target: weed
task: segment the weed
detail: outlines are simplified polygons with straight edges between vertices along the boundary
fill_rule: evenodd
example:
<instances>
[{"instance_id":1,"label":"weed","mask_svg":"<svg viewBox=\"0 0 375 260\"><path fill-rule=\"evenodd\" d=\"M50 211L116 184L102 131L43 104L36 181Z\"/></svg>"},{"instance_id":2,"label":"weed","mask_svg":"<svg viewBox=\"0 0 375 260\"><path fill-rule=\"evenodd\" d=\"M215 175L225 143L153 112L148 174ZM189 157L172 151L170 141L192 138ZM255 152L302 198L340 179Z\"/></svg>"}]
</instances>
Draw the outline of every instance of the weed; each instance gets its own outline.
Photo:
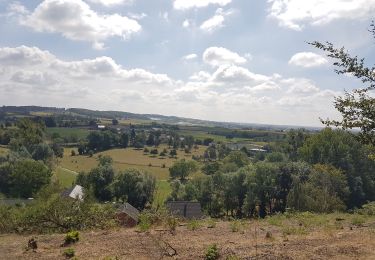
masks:
<instances>
[{"instance_id":1,"label":"weed","mask_svg":"<svg viewBox=\"0 0 375 260\"><path fill-rule=\"evenodd\" d=\"M141 213L139 217L139 222L138 226L139 230L143 232L148 231L151 227L152 223L150 214L145 213Z\"/></svg>"},{"instance_id":2,"label":"weed","mask_svg":"<svg viewBox=\"0 0 375 260\"><path fill-rule=\"evenodd\" d=\"M201 223L197 220L194 219L190 221L189 222L187 226L189 230L196 230L201 227Z\"/></svg>"},{"instance_id":3,"label":"weed","mask_svg":"<svg viewBox=\"0 0 375 260\"><path fill-rule=\"evenodd\" d=\"M362 226L366 221L366 220L363 216L357 215L355 215L353 216L351 221L352 225L358 226Z\"/></svg>"},{"instance_id":4,"label":"weed","mask_svg":"<svg viewBox=\"0 0 375 260\"><path fill-rule=\"evenodd\" d=\"M79 241L79 232L77 231L71 231L67 233L64 240L64 245L67 245L75 243Z\"/></svg>"},{"instance_id":5,"label":"weed","mask_svg":"<svg viewBox=\"0 0 375 260\"><path fill-rule=\"evenodd\" d=\"M212 218L208 218L210 219L207 219L207 228L215 228L216 227L216 223Z\"/></svg>"},{"instance_id":6,"label":"weed","mask_svg":"<svg viewBox=\"0 0 375 260\"><path fill-rule=\"evenodd\" d=\"M242 225L240 221L239 220L235 220L230 223L230 228L232 232L239 232L241 229L241 225Z\"/></svg>"},{"instance_id":7,"label":"weed","mask_svg":"<svg viewBox=\"0 0 375 260\"><path fill-rule=\"evenodd\" d=\"M216 244L212 244L214 245L210 245L207 249L205 255L205 260L214 260L218 259L220 255Z\"/></svg>"},{"instance_id":8,"label":"weed","mask_svg":"<svg viewBox=\"0 0 375 260\"><path fill-rule=\"evenodd\" d=\"M75 252L74 248L68 248L63 251L63 256L65 256L66 258L70 258L69 259L74 257L75 256Z\"/></svg>"}]
</instances>

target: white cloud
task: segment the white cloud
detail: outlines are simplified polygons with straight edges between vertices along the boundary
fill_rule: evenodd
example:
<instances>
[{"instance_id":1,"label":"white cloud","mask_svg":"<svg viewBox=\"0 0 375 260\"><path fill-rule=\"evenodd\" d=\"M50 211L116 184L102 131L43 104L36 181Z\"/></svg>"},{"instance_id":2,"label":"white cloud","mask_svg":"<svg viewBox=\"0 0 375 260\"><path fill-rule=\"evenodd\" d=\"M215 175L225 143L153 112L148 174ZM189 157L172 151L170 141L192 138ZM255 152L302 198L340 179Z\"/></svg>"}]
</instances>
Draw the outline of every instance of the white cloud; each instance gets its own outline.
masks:
<instances>
[{"instance_id":1,"label":"white cloud","mask_svg":"<svg viewBox=\"0 0 375 260\"><path fill-rule=\"evenodd\" d=\"M132 4L133 2L133 0L88 0L89 2L97 4L100 4L107 7L112 6L126 4Z\"/></svg>"},{"instance_id":2,"label":"white cloud","mask_svg":"<svg viewBox=\"0 0 375 260\"><path fill-rule=\"evenodd\" d=\"M211 65L212 66L219 66L225 64L243 64L247 62L246 58L245 58L241 56L237 53L221 47L209 47L204 51L203 56L203 61L207 64Z\"/></svg>"},{"instance_id":3,"label":"white cloud","mask_svg":"<svg viewBox=\"0 0 375 260\"><path fill-rule=\"evenodd\" d=\"M6 47L0 48L0 103L4 105L15 105L30 104L30 99L34 105L40 105L123 110L138 113L156 113L217 120L266 123L277 124L295 124L304 125L319 124L319 117L331 116L333 96L339 94L329 90L322 90L310 80L303 78L285 78L279 74L265 75L254 72L244 67L232 63L242 63L241 56L226 59L229 63L212 67L210 71L196 71L187 81L175 80L164 74L159 74L140 68L125 69L113 59L105 56L87 59L69 61L58 58L49 52L35 47L20 46L15 48Z\"/></svg>"},{"instance_id":4,"label":"white cloud","mask_svg":"<svg viewBox=\"0 0 375 260\"><path fill-rule=\"evenodd\" d=\"M193 53L191 54L189 54L183 57L183 59L188 61L189 60L193 60L197 58L199 56L197 54Z\"/></svg>"},{"instance_id":5,"label":"white cloud","mask_svg":"<svg viewBox=\"0 0 375 260\"><path fill-rule=\"evenodd\" d=\"M313 25L323 25L339 19L351 19L355 20L362 19L368 19L373 17L373 13L375 9L375 0L369 0L310 0L306 1L296 0L267 0L271 5L269 11L269 16L279 21L279 25L285 27L296 30L302 30L304 26L308 24Z\"/></svg>"},{"instance_id":6,"label":"white cloud","mask_svg":"<svg viewBox=\"0 0 375 260\"><path fill-rule=\"evenodd\" d=\"M224 27L224 24L226 17L232 14L232 11L230 11L224 12L223 9L219 8L216 11L214 16L205 21L200 25L200 29L206 32L210 33L215 31L219 29L220 28Z\"/></svg>"},{"instance_id":7,"label":"white cloud","mask_svg":"<svg viewBox=\"0 0 375 260\"><path fill-rule=\"evenodd\" d=\"M65 37L72 40L85 41L91 42L94 48L100 49L104 48L104 41L115 36L127 39L137 32L141 31L141 27L136 20L118 14L104 15L99 14L92 10L86 3L81 0L45 0L37 6L33 12L21 18L21 24L40 32L60 33Z\"/></svg>"},{"instance_id":8,"label":"white cloud","mask_svg":"<svg viewBox=\"0 0 375 260\"><path fill-rule=\"evenodd\" d=\"M173 4L174 8L178 10L185 10L193 8L201 8L206 7L210 5L214 5L225 6L232 2L230 1L232 0L175 0Z\"/></svg>"},{"instance_id":9,"label":"white cloud","mask_svg":"<svg viewBox=\"0 0 375 260\"><path fill-rule=\"evenodd\" d=\"M301 52L294 55L293 55L289 61L289 64L293 65L307 68L316 67L324 65L328 63L328 60L322 56L315 53L309 52Z\"/></svg>"},{"instance_id":10,"label":"white cloud","mask_svg":"<svg viewBox=\"0 0 375 260\"><path fill-rule=\"evenodd\" d=\"M190 22L187 18L186 21L185 19L182 25L185 29L186 28L190 27Z\"/></svg>"}]
</instances>

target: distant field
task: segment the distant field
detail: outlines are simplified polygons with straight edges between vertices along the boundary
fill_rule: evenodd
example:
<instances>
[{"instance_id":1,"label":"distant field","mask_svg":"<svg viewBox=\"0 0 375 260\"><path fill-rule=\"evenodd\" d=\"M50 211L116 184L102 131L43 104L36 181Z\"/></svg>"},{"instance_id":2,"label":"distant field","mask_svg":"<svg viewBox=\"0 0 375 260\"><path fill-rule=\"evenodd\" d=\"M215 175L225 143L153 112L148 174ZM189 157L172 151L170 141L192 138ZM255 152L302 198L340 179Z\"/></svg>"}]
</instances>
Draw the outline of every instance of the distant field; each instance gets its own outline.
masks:
<instances>
[{"instance_id":1,"label":"distant field","mask_svg":"<svg viewBox=\"0 0 375 260\"><path fill-rule=\"evenodd\" d=\"M57 133L58 134L63 138L66 137L76 136L77 138L82 139L86 138L89 133L89 129L73 128L54 127L52 128L47 128L46 131L49 134Z\"/></svg>"},{"instance_id":2,"label":"distant field","mask_svg":"<svg viewBox=\"0 0 375 260\"><path fill-rule=\"evenodd\" d=\"M170 183L166 180L158 180L156 184L156 190L154 199L153 204L154 208L162 207L164 203L170 194L171 192L171 188Z\"/></svg>"},{"instance_id":3,"label":"distant field","mask_svg":"<svg viewBox=\"0 0 375 260\"><path fill-rule=\"evenodd\" d=\"M9 150L7 148L0 146L0 156L3 155L7 154Z\"/></svg>"},{"instance_id":4,"label":"distant field","mask_svg":"<svg viewBox=\"0 0 375 260\"><path fill-rule=\"evenodd\" d=\"M134 119L120 119L122 120L117 120L119 121L119 125L128 125L132 124L133 125L145 124L149 124L153 121L150 120ZM110 119L106 119L102 118L101 120L100 118L100 123L106 125L112 125L112 120Z\"/></svg>"},{"instance_id":5,"label":"distant field","mask_svg":"<svg viewBox=\"0 0 375 260\"><path fill-rule=\"evenodd\" d=\"M97 161L99 155L108 155L112 157L114 161L114 167L118 170L122 170L130 168L134 168L146 171L150 173L158 179L161 180L167 180L169 177L169 171L168 169L176 160L184 158L191 161L192 155L202 155L206 147L202 146L197 150L193 149L191 154L186 154L182 151L178 150L178 158L176 159L167 157L163 158L159 157L152 157L148 154L144 155L143 150L136 150L132 148L122 149L114 149L95 154L93 157L83 156L71 156L71 150L75 150L77 154L77 149L73 148L65 148L64 152L64 156L60 161L60 166L77 172L84 171L88 171L97 166L98 162ZM163 145L158 148L159 153L168 146ZM165 164L165 168L163 168L163 164Z\"/></svg>"}]
</instances>

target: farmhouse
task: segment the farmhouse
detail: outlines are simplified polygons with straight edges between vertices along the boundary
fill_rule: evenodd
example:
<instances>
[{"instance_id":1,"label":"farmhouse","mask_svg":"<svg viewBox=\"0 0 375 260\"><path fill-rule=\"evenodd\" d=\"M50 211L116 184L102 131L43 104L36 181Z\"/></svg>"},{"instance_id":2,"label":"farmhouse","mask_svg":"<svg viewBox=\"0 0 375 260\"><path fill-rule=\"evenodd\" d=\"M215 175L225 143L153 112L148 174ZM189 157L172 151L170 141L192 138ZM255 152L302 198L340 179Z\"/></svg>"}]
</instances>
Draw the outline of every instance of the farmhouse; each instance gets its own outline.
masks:
<instances>
[{"instance_id":1,"label":"farmhouse","mask_svg":"<svg viewBox=\"0 0 375 260\"><path fill-rule=\"evenodd\" d=\"M65 190L62 194L63 197L69 197L74 199L83 200L84 195L83 188L83 187L79 185L75 185L75 186L69 189Z\"/></svg>"},{"instance_id":2,"label":"farmhouse","mask_svg":"<svg viewBox=\"0 0 375 260\"><path fill-rule=\"evenodd\" d=\"M115 206L117 207L117 212L116 214L117 218L122 226L131 227L133 227L137 225L139 216L139 211L131 205L129 203L125 203L123 204Z\"/></svg>"},{"instance_id":3,"label":"farmhouse","mask_svg":"<svg viewBox=\"0 0 375 260\"><path fill-rule=\"evenodd\" d=\"M189 219L198 219L203 217L203 212L202 214L201 206L199 202L181 201L173 201L171 202L167 202L166 207L167 205L167 209L171 212L171 214Z\"/></svg>"}]
</instances>

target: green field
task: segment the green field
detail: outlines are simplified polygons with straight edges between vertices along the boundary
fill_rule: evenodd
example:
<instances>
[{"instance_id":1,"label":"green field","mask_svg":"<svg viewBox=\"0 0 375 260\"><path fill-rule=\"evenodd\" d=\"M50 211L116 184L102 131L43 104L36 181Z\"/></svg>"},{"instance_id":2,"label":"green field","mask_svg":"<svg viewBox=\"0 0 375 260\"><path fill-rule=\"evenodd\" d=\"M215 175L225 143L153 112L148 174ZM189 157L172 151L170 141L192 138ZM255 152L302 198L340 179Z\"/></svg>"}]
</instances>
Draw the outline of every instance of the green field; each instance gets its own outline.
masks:
<instances>
[{"instance_id":1,"label":"green field","mask_svg":"<svg viewBox=\"0 0 375 260\"><path fill-rule=\"evenodd\" d=\"M61 138L74 136L78 138L79 139L85 139L89 133L89 129L73 128L54 127L50 128L47 128L46 131L49 135L53 135L51 134L55 133L59 134Z\"/></svg>"},{"instance_id":2,"label":"green field","mask_svg":"<svg viewBox=\"0 0 375 260\"><path fill-rule=\"evenodd\" d=\"M57 167L53 174L53 175L52 179L58 181L61 185L62 186L66 188L70 188L74 182L76 178L77 173L67 169L61 167Z\"/></svg>"}]
</instances>

